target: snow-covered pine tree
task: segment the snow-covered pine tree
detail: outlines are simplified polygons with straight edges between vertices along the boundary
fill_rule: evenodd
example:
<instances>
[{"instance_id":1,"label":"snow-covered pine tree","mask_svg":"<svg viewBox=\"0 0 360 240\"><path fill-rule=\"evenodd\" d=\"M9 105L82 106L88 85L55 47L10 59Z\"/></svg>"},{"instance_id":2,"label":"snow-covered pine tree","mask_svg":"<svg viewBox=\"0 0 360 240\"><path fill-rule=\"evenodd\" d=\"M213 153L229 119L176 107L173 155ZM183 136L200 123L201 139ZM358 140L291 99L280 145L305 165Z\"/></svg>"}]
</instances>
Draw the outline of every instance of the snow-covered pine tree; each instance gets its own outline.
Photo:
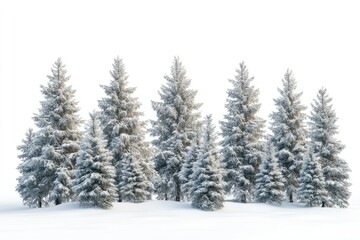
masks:
<instances>
[{"instance_id":1,"label":"snow-covered pine tree","mask_svg":"<svg viewBox=\"0 0 360 240\"><path fill-rule=\"evenodd\" d=\"M181 189L185 199L190 200L191 200L190 192L193 182L192 176L195 162L197 161L197 158L199 153L201 142L200 144L201 136L201 135L200 128L196 135L192 141L192 143L188 152L186 155L184 163L182 167L180 175L181 184Z\"/></svg>"},{"instance_id":2,"label":"snow-covered pine tree","mask_svg":"<svg viewBox=\"0 0 360 240\"><path fill-rule=\"evenodd\" d=\"M308 146L308 151L305 156L303 166L300 175L299 183L300 181L299 195L300 201L306 203L307 206L312 207L316 206L320 206L324 207L327 200L327 192L325 189L325 181L323 176L322 169L320 164L319 159L314 153L312 146Z\"/></svg>"},{"instance_id":3,"label":"snow-covered pine tree","mask_svg":"<svg viewBox=\"0 0 360 240\"><path fill-rule=\"evenodd\" d=\"M121 176L122 164L131 161L126 157L130 157L138 161L147 180L145 181L150 181L155 173L153 164L151 162L151 152L149 143L145 141L145 132L146 122L140 119L143 114L139 109L140 104L137 98L133 96L136 89L128 86L128 77L122 60L118 57L114 60L113 69L110 73L112 78L110 82L109 86L102 85L101 87L105 90L106 97L98 101L101 111L100 118L107 144L108 149L112 152L113 160L113 164L116 169L116 184L119 196L118 201L122 201L122 197L120 189L121 182L123 178ZM148 193L152 193L152 187L149 186Z\"/></svg>"},{"instance_id":4,"label":"snow-covered pine tree","mask_svg":"<svg viewBox=\"0 0 360 240\"><path fill-rule=\"evenodd\" d=\"M223 139L221 143L222 147L222 162L226 172L224 178L226 185L226 192L233 194L238 201L243 202L247 202L251 200L255 186L255 176L258 170L258 167L261 161L262 149L262 144L261 140L263 136L264 120L257 116L258 112L260 108L260 104L258 99L259 91L252 86L253 77L250 77L245 63L240 63L240 69L236 70L237 74L234 80L230 80L232 88L227 91L228 96L226 106L227 112L224 121L220 121Z\"/></svg>"},{"instance_id":5,"label":"snow-covered pine tree","mask_svg":"<svg viewBox=\"0 0 360 240\"><path fill-rule=\"evenodd\" d=\"M312 110L309 123L310 129L310 137L312 144L314 147L314 154L320 158L319 160L322 167L325 180L326 188L329 198L325 205L329 207L335 206L344 207L348 207L348 200L351 194L349 190L350 183L348 182L350 170L347 163L339 156L344 147L344 146L340 141L336 139L336 135L338 132L338 126L336 125L337 117L331 103L332 99L328 95L326 89L323 88L318 91L317 97L312 104Z\"/></svg>"},{"instance_id":6,"label":"snow-covered pine tree","mask_svg":"<svg viewBox=\"0 0 360 240\"><path fill-rule=\"evenodd\" d=\"M86 134L82 142L80 152L76 163L75 174L75 178L73 182L73 187L76 197L80 204L93 206L103 208L107 208L112 207L112 202L116 200L117 196L117 190L115 184L115 168L112 166L111 161L112 157L110 152L106 148L106 141L104 138L100 124L100 123L95 112L90 115L90 119L87 125Z\"/></svg>"},{"instance_id":7,"label":"snow-covered pine tree","mask_svg":"<svg viewBox=\"0 0 360 240\"><path fill-rule=\"evenodd\" d=\"M290 202L293 202L296 195L296 191L299 186L298 180L302 166L303 159L306 152L306 131L304 122L306 117L304 111L306 108L301 104L300 99L302 93L296 93L296 81L291 70L287 70L282 80L283 88L278 90L280 94L279 98L275 99L276 110L271 114L272 124L270 128L272 131L272 141L275 148L275 154L281 168L283 176L286 181L285 185L287 197L288 197Z\"/></svg>"},{"instance_id":8,"label":"snow-covered pine tree","mask_svg":"<svg viewBox=\"0 0 360 240\"><path fill-rule=\"evenodd\" d=\"M155 150L153 146L148 143L150 142L146 142L147 150L143 151L143 155L142 160L138 162L142 169L143 174L146 176L146 180L149 182L148 187L149 185L148 192L148 196L147 200L151 200L152 198L152 193L153 193L155 189L154 185L156 182L158 178L158 174L155 169L153 158L155 154Z\"/></svg>"},{"instance_id":9,"label":"snow-covered pine tree","mask_svg":"<svg viewBox=\"0 0 360 240\"><path fill-rule=\"evenodd\" d=\"M123 201L128 202L142 202L149 199L151 197L151 193L149 189L153 190L153 185L146 176L141 165L139 164L139 160L133 157L132 158L131 151L125 158L125 162L122 163L122 167L120 177L119 186L119 190Z\"/></svg>"},{"instance_id":10,"label":"snow-covered pine tree","mask_svg":"<svg viewBox=\"0 0 360 240\"><path fill-rule=\"evenodd\" d=\"M41 164L38 162L36 157L41 154L41 149L36 146L35 139L35 134L33 130L29 129L26 133L25 138L22 144L17 147L22 153L18 156L22 161L17 168L21 175L17 178L18 182L16 189L19 193L23 200L24 204L30 207L36 207L40 208L46 204L45 199L47 195L46 189L42 185L42 172L43 168Z\"/></svg>"},{"instance_id":11,"label":"snow-covered pine tree","mask_svg":"<svg viewBox=\"0 0 360 240\"><path fill-rule=\"evenodd\" d=\"M178 57L175 56L170 76L165 75L166 85L162 86L159 92L161 101L157 102L153 101L152 105L157 115L157 121L151 121L152 127L150 130L151 136L157 138L152 142L158 149L154 158L155 164L155 168L160 176L160 179L157 185L158 198L163 199L171 199L179 202L183 196L181 189L180 173L186 154L199 126L199 122L200 114L198 110L202 104L195 103L196 91L189 89L191 80L186 77L186 71L182 63Z\"/></svg>"},{"instance_id":12,"label":"snow-covered pine tree","mask_svg":"<svg viewBox=\"0 0 360 240\"><path fill-rule=\"evenodd\" d=\"M268 141L266 148L266 150L263 155L261 165L260 163L259 171L256 175L256 184L255 197L258 202L263 202L281 204L285 197L284 188L285 190L285 180L282 175L280 167L274 154L274 148L272 145L271 141Z\"/></svg>"},{"instance_id":13,"label":"snow-covered pine tree","mask_svg":"<svg viewBox=\"0 0 360 240\"><path fill-rule=\"evenodd\" d=\"M215 128L213 124L211 115L208 115L205 120L205 124L202 141L197 160L194 167L194 172L192 175L193 183L190 191L191 193L192 205L203 210L211 210L211 211L219 209L223 207L224 195L223 169L221 168L220 157L217 146Z\"/></svg>"},{"instance_id":14,"label":"snow-covered pine tree","mask_svg":"<svg viewBox=\"0 0 360 240\"><path fill-rule=\"evenodd\" d=\"M75 163L77 154L80 148L79 144L82 134L79 128L82 121L78 115L79 109L75 100L75 91L67 84L69 80L65 67L60 58L54 64L52 70L52 75L48 76L49 80L47 86L41 86L41 91L45 98L41 103L41 107L38 114L35 114L34 119L36 125L39 129L36 135L36 145L41 148L41 154L36 159L44 168L42 179L42 185L47 193L49 200L57 205L71 200L72 196L71 185L72 173Z\"/></svg>"}]
</instances>

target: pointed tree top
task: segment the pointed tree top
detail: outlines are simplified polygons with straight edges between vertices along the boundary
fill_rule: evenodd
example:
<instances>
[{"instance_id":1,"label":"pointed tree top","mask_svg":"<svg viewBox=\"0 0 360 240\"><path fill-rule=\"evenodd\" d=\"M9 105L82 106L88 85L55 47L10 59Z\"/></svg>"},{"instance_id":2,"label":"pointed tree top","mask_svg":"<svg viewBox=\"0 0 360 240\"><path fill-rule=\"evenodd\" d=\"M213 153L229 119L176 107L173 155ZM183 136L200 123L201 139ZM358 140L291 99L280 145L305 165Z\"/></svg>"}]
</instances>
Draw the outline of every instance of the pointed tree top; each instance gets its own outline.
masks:
<instances>
[{"instance_id":1,"label":"pointed tree top","mask_svg":"<svg viewBox=\"0 0 360 240\"><path fill-rule=\"evenodd\" d=\"M110 71L111 76L115 79L113 80L124 81L124 80L126 81L128 77L127 74L126 69L125 71L125 66L122 59L118 56L115 59L114 57L114 61L112 65L113 66L113 70Z\"/></svg>"},{"instance_id":2,"label":"pointed tree top","mask_svg":"<svg viewBox=\"0 0 360 240\"><path fill-rule=\"evenodd\" d=\"M296 89L297 85L296 80L294 76L293 71L289 69L288 68L285 74L284 73L284 78L282 80L284 88L285 89L289 90L293 90Z\"/></svg>"},{"instance_id":3,"label":"pointed tree top","mask_svg":"<svg viewBox=\"0 0 360 240\"><path fill-rule=\"evenodd\" d=\"M321 87L323 88L319 89L319 91L318 91L320 95L327 95L327 89L325 87Z\"/></svg>"},{"instance_id":4,"label":"pointed tree top","mask_svg":"<svg viewBox=\"0 0 360 240\"><path fill-rule=\"evenodd\" d=\"M63 62L60 56L54 63L52 68L51 71L53 75L52 76L48 75L47 77L52 81L59 81L60 79L61 83L63 81L65 82L69 80L70 78L70 76L67 76L67 73L66 66Z\"/></svg>"},{"instance_id":5,"label":"pointed tree top","mask_svg":"<svg viewBox=\"0 0 360 240\"><path fill-rule=\"evenodd\" d=\"M92 121L94 121L98 118L99 114L95 109L93 111L89 113L90 119Z\"/></svg>"},{"instance_id":6,"label":"pointed tree top","mask_svg":"<svg viewBox=\"0 0 360 240\"><path fill-rule=\"evenodd\" d=\"M174 65L182 65L182 63L179 56L174 56L174 60L173 61Z\"/></svg>"},{"instance_id":7,"label":"pointed tree top","mask_svg":"<svg viewBox=\"0 0 360 240\"><path fill-rule=\"evenodd\" d=\"M55 66L62 66L63 64L62 59L63 58L59 57L58 58L55 62Z\"/></svg>"},{"instance_id":8,"label":"pointed tree top","mask_svg":"<svg viewBox=\"0 0 360 240\"><path fill-rule=\"evenodd\" d=\"M173 79L177 80L181 79L185 77L186 71L185 67L184 67L182 62L178 56L175 56L174 59L173 64L171 68L171 75L175 78Z\"/></svg>"},{"instance_id":9,"label":"pointed tree top","mask_svg":"<svg viewBox=\"0 0 360 240\"><path fill-rule=\"evenodd\" d=\"M322 104L326 105L333 100L331 99L333 98L330 98L327 92L327 89L323 87L320 89L319 90L317 94L317 97Z\"/></svg>"},{"instance_id":10,"label":"pointed tree top","mask_svg":"<svg viewBox=\"0 0 360 240\"><path fill-rule=\"evenodd\" d=\"M249 78L248 74L249 75L248 71L247 66L246 66L244 61L243 60L240 64L239 62L239 67L241 68L237 69L236 68L236 72L240 75L238 76L243 76L243 78L247 79ZM252 76L251 80L253 78Z\"/></svg>"}]
</instances>

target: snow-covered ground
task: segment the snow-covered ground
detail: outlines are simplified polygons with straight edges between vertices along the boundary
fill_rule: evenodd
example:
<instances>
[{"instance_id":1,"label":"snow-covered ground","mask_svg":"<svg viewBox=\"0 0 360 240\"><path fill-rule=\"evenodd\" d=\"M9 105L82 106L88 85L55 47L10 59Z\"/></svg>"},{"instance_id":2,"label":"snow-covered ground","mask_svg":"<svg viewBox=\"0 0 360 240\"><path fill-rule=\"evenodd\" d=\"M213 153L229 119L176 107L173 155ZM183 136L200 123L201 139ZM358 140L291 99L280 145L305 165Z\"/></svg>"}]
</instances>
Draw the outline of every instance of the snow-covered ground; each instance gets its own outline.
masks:
<instances>
[{"instance_id":1,"label":"snow-covered ground","mask_svg":"<svg viewBox=\"0 0 360 240\"><path fill-rule=\"evenodd\" d=\"M6 204L0 202L0 239L34 239L38 240L73 239L96 240L113 239L164 239L168 240L181 239L207 239L240 239L278 239L294 240L315 239L360 240L360 205L352 205L347 209L307 208L300 204L285 204L281 207L255 203L242 204L226 201L224 209L213 212L206 212L192 208L190 203L166 201L154 201L142 203L116 203L112 209L107 210L79 207L78 203L68 203L55 207L39 209L29 209L16 203Z\"/></svg>"}]
</instances>

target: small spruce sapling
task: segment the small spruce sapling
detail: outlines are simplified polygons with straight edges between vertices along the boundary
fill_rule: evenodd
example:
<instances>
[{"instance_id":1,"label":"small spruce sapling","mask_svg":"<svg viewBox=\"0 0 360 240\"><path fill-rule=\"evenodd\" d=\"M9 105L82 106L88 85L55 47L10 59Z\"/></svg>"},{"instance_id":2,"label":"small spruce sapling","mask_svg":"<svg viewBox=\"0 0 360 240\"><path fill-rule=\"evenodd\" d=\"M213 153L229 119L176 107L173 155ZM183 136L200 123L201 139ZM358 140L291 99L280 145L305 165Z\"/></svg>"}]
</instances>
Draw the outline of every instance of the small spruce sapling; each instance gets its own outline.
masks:
<instances>
[{"instance_id":1,"label":"small spruce sapling","mask_svg":"<svg viewBox=\"0 0 360 240\"><path fill-rule=\"evenodd\" d=\"M262 162L260 165L259 172L256 176L256 184L255 197L258 202L269 203L274 204L280 204L284 201L285 195L284 190L285 184L284 186L285 181L274 153L274 148L269 140L267 144L266 150L263 155Z\"/></svg>"},{"instance_id":2,"label":"small spruce sapling","mask_svg":"<svg viewBox=\"0 0 360 240\"><path fill-rule=\"evenodd\" d=\"M319 161L320 159L314 153L313 148L309 145L308 152L305 157L303 167L301 171L300 178L299 180L300 184L299 193L300 201L306 203L307 206L312 207L316 206L320 206L324 207L327 200L327 192L325 189L325 181L323 175L321 166Z\"/></svg>"},{"instance_id":3,"label":"small spruce sapling","mask_svg":"<svg viewBox=\"0 0 360 240\"><path fill-rule=\"evenodd\" d=\"M220 156L217 148L215 128L213 124L211 115L206 117L202 141L197 160L194 167L193 179L193 183L190 191L191 193L192 205L197 208L211 211L219 209L223 207L224 193L223 171L220 162Z\"/></svg>"},{"instance_id":4,"label":"small spruce sapling","mask_svg":"<svg viewBox=\"0 0 360 240\"><path fill-rule=\"evenodd\" d=\"M103 136L102 130L98 119L96 113L90 114L90 119L87 126L86 133L81 146L81 150L76 164L75 175L75 179L73 182L73 187L76 197L80 204L103 208L108 208L112 207L112 203L117 197L117 192L115 184L115 170L111 163L112 158L110 153L106 148L106 142Z\"/></svg>"}]
</instances>

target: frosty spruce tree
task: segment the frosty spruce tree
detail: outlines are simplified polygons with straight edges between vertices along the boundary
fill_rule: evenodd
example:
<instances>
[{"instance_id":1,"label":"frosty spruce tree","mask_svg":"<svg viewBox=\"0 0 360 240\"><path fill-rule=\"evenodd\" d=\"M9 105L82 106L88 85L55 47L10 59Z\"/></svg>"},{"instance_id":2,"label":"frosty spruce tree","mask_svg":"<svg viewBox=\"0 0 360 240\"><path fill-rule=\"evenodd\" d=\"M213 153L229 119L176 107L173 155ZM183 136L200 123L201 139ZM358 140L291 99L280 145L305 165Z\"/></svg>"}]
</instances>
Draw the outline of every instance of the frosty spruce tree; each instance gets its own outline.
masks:
<instances>
[{"instance_id":1,"label":"frosty spruce tree","mask_svg":"<svg viewBox=\"0 0 360 240\"><path fill-rule=\"evenodd\" d=\"M193 140L189 150L187 154L186 153L185 161L182 167L180 175L180 179L182 184L181 189L185 199L189 200L191 199L190 194L190 190L192 186L193 182L192 176L195 162L196 162L198 157L201 144L201 131L199 130Z\"/></svg>"},{"instance_id":2,"label":"frosty spruce tree","mask_svg":"<svg viewBox=\"0 0 360 240\"><path fill-rule=\"evenodd\" d=\"M344 147L344 145L335 137L338 132L338 127L336 124L337 119L335 111L334 111L331 103L332 99L327 95L327 90L323 88L318 91L317 98L313 101L309 125L310 127L310 137L314 150L314 154L318 157L323 170L323 174L325 179L325 186L329 198L323 205L330 207L336 206L341 207L348 207L348 200L350 196L349 187L349 174L350 170L346 162L339 156Z\"/></svg>"},{"instance_id":3,"label":"frosty spruce tree","mask_svg":"<svg viewBox=\"0 0 360 240\"><path fill-rule=\"evenodd\" d=\"M139 163L139 159L132 157L131 153L125 159L125 163L122 163L122 168L121 170L119 188L123 201L130 202L143 202L151 197L151 193L148 189L153 189L153 186L146 176L143 170L141 165Z\"/></svg>"},{"instance_id":4,"label":"frosty spruce tree","mask_svg":"<svg viewBox=\"0 0 360 240\"><path fill-rule=\"evenodd\" d=\"M78 128L81 123L78 113L79 109L75 100L75 92L71 87L67 85L69 78L65 67L60 58L53 64L52 75L48 76L49 80L47 86L41 86L41 90L45 98L41 103L41 107L38 114L35 114L34 120L38 130L35 135L35 145L40 149L34 160L38 162L37 166L41 168L41 176L38 180L42 181L38 186L40 191L45 201L52 202L57 205L71 200L72 196L71 185L72 173L75 163L76 156L80 148L79 141L81 138L81 132Z\"/></svg>"},{"instance_id":5,"label":"frosty spruce tree","mask_svg":"<svg viewBox=\"0 0 360 240\"><path fill-rule=\"evenodd\" d=\"M121 175L124 168L123 163L127 165L132 161L136 161L141 168L135 170L143 172L144 180L148 187L146 195L150 195L152 191L152 185L149 183L155 174L154 168L151 160L151 152L148 144L145 140L145 127L146 123L139 118L144 114L139 111L140 104L137 98L133 96L135 89L128 86L128 77L122 59L116 58L113 64L113 69L110 73L112 78L109 86L101 85L107 96L98 102L101 110L100 117L101 123L107 143L107 147L111 151L113 158L113 164L116 169L116 184L119 196L118 200L120 203L123 199L121 188L124 184L125 179Z\"/></svg>"},{"instance_id":6,"label":"frosty spruce tree","mask_svg":"<svg viewBox=\"0 0 360 240\"><path fill-rule=\"evenodd\" d=\"M261 141L265 121L257 116L260 106L258 98L259 91L252 86L253 77L249 77L248 70L244 63L241 63L234 80L230 80L232 88L228 90L228 94L226 106L227 112L224 121L220 121L223 139L221 143L222 147L222 160L226 173L224 178L226 182L226 191L233 194L238 201L243 202L247 202L251 200L255 186L255 176L261 160L262 145Z\"/></svg>"},{"instance_id":7,"label":"frosty spruce tree","mask_svg":"<svg viewBox=\"0 0 360 240\"><path fill-rule=\"evenodd\" d=\"M159 93L161 101L157 102L153 101L152 106L156 113L157 117L157 121L151 121L152 127L150 130L151 136L156 138L152 143L159 149L154 158L155 162L155 168L160 175L160 179L157 185L157 191L159 199L170 199L180 201L183 196L181 189L180 173L185 157L198 128L200 115L197 111L201 105L195 102L196 91L189 89L191 81L186 76L185 68L179 58L175 58L171 70L171 76L165 76L166 84L162 86Z\"/></svg>"},{"instance_id":8,"label":"frosty spruce tree","mask_svg":"<svg viewBox=\"0 0 360 240\"><path fill-rule=\"evenodd\" d=\"M292 71L287 70L282 81L283 85L283 89L278 89L280 96L279 98L275 99L276 110L271 114L272 122L271 128L272 132L272 141L275 148L275 156L278 160L283 176L286 181L285 185L287 197L288 197L290 202L293 202L296 195L296 190L299 186L298 180L305 152L306 152L306 131L304 121L306 117L304 111L306 108L301 104L300 99L302 93L296 93L296 81L293 75Z\"/></svg>"},{"instance_id":9,"label":"frosty spruce tree","mask_svg":"<svg viewBox=\"0 0 360 240\"><path fill-rule=\"evenodd\" d=\"M327 202L326 197L327 199L327 193L325 189L325 183L323 175L321 166L318 157L314 154L312 146L308 146L308 152L305 157L303 167L301 171L300 177L299 182L300 180L300 184L299 193L300 201L306 203L306 205L311 207L318 206L325 206L325 202Z\"/></svg>"},{"instance_id":10,"label":"frosty spruce tree","mask_svg":"<svg viewBox=\"0 0 360 240\"><path fill-rule=\"evenodd\" d=\"M80 153L77 159L75 174L75 179L73 183L73 187L77 200L83 205L88 205L103 208L108 208L112 206L112 202L117 198L117 191L115 185L115 170L111 163L112 158L110 153L106 148L106 144L99 121L95 113L90 114L90 119L87 125L86 134L83 140Z\"/></svg>"},{"instance_id":11,"label":"frosty spruce tree","mask_svg":"<svg viewBox=\"0 0 360 240\"><path fill-rule=\"evenodd\" d=\"M197 160L194 167L194 172L192 175L193 183L190 191L191 193L192 205L203 210L216 210L223 207L224 193L223 171L220 162L220 155L217 148L215 129L214 125L212 123L212 118L211 115L206 117L204 130L203 131L203 137Z\"/></svg>"},{"instance_id":12,"label":"frosty spruce tree","mask_svg":"<svg viewBox=\"0 0 360 240\"><path fill-rule=\"evenodd\" d=\"M45 199L47 195L47 188L44 187L42 181L44 166L36 157L41 154L40 148L36 145L35 140L35 134L33 130L29 129L26 133L25 138L22 144L17 147L22 153L18 156L22 161L17 168L21 175L17 178L18 182L16 189L19 193L23 200L24 204L30 207L36 207L41 208L45 203L46 205Z\"/></svg>"},{"instance_id":13,"label":"frosty spruce tree","mask_svg":"<svg viewBox=\"0 0 360 240\"><path fill-rule=\"evenodd\" d=\"M269 140L266 149L264 153L260 167L259 172L256 176L256 184L255 197L258 202L269 203L281 204L285 197L284 191L285 187L285 180L282 175L277 159L274 154L274 148Z\"/></svg>"}]
</instances>

